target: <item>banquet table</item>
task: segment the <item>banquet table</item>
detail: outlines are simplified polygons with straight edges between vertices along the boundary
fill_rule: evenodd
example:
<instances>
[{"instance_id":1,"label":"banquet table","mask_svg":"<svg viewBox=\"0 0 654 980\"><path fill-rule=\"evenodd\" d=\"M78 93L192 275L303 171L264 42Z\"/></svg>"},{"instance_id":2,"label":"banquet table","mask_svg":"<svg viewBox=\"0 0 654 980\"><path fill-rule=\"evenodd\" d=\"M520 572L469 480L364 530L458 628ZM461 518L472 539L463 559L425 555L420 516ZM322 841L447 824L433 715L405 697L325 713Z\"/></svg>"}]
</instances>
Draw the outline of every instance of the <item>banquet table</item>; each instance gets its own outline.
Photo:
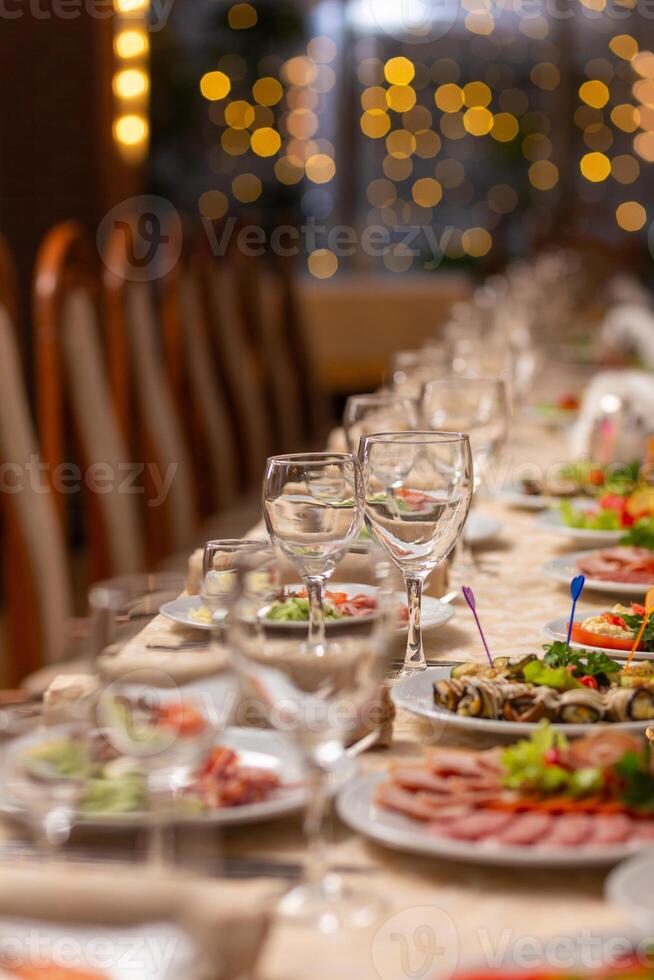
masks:
<instances>
[{"instance_id":1,"label":"banquet table","mask_svg":"<svg viewBox=\"0 0 654 980\"><path fill-rule=\"evenodd\" d=\"M629 935L629 922L619 911L610 907L602 897L606 870L497 868L475 865L473 845L467 864L390 851L353 834L333 814L330 818L329 858L336 864L356 867L357 871L345 878L383 898L387 907L383 919L368 929L328 937L277 922L263 953L260 980L334 980L338 977L360 980L446 979L456 963L492 965L494 958L518 941L520 949L534 952L553 937L565 937L585 929L614 936ZM513 509L487 498L478 504L480 512L497 517L504 525L500 536L485 549L485 573L474 572L469 583L475 589L479 611L494 654L518 655L540 649L543 623L568 612L567 589L543 577L541 567L549 559L574 548L564 539L536 527L533 513ZM227 856L258 856L283 861L302 861L303 847L300 818L295 817L242 828L229 828L223 838ZM564 434L519 417L498 472L499 481L524 463L552 464L566 459ZM386 767L392 759L416 757L436 740L463 745L460 734L435 733L430 722L400 711L396 719L392 747L364 753L358 761L363 772ZM429 635L428 656L442 660L481 660L484 655L470 614L459 599L452 622ZM534 392L534 400L579 381L555 365ZM177 626L158 618L148 628L148 637L185 635ZM607 596L588 594L582 604L587 608L606 608ZM435 941L424 948L425 928ZM271 892L283 886L271 880Z\"/></svg>"}]
</instances>

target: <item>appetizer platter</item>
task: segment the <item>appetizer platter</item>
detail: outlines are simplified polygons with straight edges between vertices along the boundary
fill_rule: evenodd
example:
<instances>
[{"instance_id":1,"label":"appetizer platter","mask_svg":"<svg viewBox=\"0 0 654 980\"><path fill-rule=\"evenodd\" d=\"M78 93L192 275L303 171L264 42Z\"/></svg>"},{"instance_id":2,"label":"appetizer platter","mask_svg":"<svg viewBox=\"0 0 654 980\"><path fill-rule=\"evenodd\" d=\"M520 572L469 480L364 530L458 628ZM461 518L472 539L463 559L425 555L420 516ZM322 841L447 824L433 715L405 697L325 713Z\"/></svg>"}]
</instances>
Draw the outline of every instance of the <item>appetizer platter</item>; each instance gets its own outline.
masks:
<instances>
[{"instance_id":1,"label":"appetizer platter","mask_svg":"<svg viewBox=\"0 0 654 980\"><path fill-rule=\"evenodd\" d=\"M616 651L629 652L639 631L646 613L645 606L635 601L628 604L616 603L608 611L579 613L572 625L570 646L576 649L590 648L615 657ZM654 660L654 624L650 620L636 651L637 659ZM566 640L568 629L568 617L562 617L546 624L544 632L551 640L560 641Z\"/></svg>"},{"instance_id":2,"label":"appetizer platter","mask_svg":"<svg viewBox=\"0 0 654 980\"><path fill-rule=\"evenodd\" d=\"M218 736L183 794L176 816L177 822L219 825L241 825L275 818L301 809L305 802L304 771L300 754L293 743L278 733L250 728L228 728ZM146 825L148 820L146 775L137 760L120 754L102 732L97 732L90 748L92 777L79 804L77 817L80 825L96 828L138 828ZM10 753L5 753L0 760L0 811L20 819L27 815L20 796L12 791L17 771L26 767L48 767L56 777L72 779L89 764L83 743L70 738L61 738L45 729L16 740ZM350 759L342 774L352 773Z\"/></svg>"},{"instance_id":3,"label":"appetizer platter","mask_svg":"<svg viewBox=\"0 0 654 980\"><path fill-rule=\"evenodd\" d=\"M635 487L638 478L639 464L613 465L603 466L596 463L582 461L564 466L554 473L539 477L531 476L521 477L509 483L496 494L497 498L512 506L526 509L541 510L551 507L553 502L583 497L590 498L611 493L622 495L630 493Z\"/></svg>"},{"instance_id":4,"label":"appetizer platter","mask_svg":"<svg viewBox=\"0 0 654 980\"><path fill-rule=\"evenodd\" d=\"M514 661L504 658L495 658L493 665L467 663L451 667L435 667L419 673L401 678L391 691L396 706L449 726L505 735L529 734L543 719L550 721L554 730L583 735L594 725L601 723L615 729L644 729L654 717L654 665L648 662L633 663L630 668L598 651L570 649L565 642L549 644L543 657L531 654Z\"/></svg>"},{"instance_id":5,"label":"appetizer platter","mask_svg":"<svg viewBox=\"0 0 654 980\"><path fill-rule=\"evenodd\" d=\"M637 489L629 494L605 493L594 502L562 500L556 508L539 517L538 523L544 529L554 531L581 542L600 546L620 542L630 544L648 539L652 529L651 522L654 515L654 493L651 487Z\"/></svg>"},{"instance_id":6,"label":"appetizer platter","mask_svg":"<svg viewBox=\"0 0 654 980\"><path fill-rule=\"evenodd\" d=\"M654 842L654 780L651 753L645 739L629 733L603 730L572 742L545 721L528 738L504 748L498 747L482 751L436 747L417 762L400 761L391 765L386 773L375 773L344 788L337 801L340 817L358 832L389 847L437 857L487 864L535 866L560 865L575 866L612 864Z\"/></svg>"},{"instance_id":7,"label":"appetizer platter","mask_svg":"<svg viewBox=\"0 0 654 980\"><path fill-rule=\"evenodd\" d=\"M325 600L323 605L326 629L331 629L341 624L346 625L354 619L364 618L375 614L377 606L374 586L349 583L332 583L325 593ZM299 587L287 587L277 600L269 606L264 616L266 626L283 628L306 629L309 621L309 606L305 590ZM221 610L217 619L212 618L212 612L204 603L200 596L183 596L162 606L160 611L165 617L185 626L209 631L227 614ZM453 617L455 611L449 603L443 603L431 596L423 596L422 629L431 629L444 625ZM398 630L406 630L408 621L406 598L398 594L400 608Z\"/></svg>"},{"instance_id":8,"label":"appetizer platter","mask_svg":"<svg viewBox=\"0 0 654 980\"><path fill-rule=\"evenodd\" d=\"M579 551L549 561L543 567L543 571L546 576L556 581L567 584L580 573L586 575L586 589L624 595L643 594L654 585L654 551L640 546L623 544L608 549Z\"/></svg>"}]
</instances>

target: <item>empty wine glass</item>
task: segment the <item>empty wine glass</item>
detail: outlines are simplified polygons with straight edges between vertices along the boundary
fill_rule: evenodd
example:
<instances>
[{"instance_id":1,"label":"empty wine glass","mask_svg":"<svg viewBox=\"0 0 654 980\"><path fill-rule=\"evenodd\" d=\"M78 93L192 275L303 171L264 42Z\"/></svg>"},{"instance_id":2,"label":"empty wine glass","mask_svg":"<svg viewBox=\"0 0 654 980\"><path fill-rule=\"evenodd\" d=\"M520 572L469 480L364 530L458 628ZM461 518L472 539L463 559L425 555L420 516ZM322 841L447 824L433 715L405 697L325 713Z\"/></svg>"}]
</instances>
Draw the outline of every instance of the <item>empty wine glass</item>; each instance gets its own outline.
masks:
<instances>
[{"instance_id":1,"label":"empty wine glass","mask_svg":"<svg viewBox=\"0 0 654 980\"><path fill-rule=\"evenodd\" d=\"M255 550L265 546L267 542L252 538L220 539L208 541L205 545L203 555L203 570L201 588L201 599L212 615L212 623L218 627L224 619L232 603L235 585L238 556L250 550Z\"/></svg>"},{"instance_id":2,"label":"empty wine glass","mask_svg":"<svg viewBox=\"0 0 654 980\"><path fill-rule=\"evenodd\" d=\"M427 381L451 374L451 366L447 349L438 347L395 351L391 358L389 368L389 382L391 390L405 398L419 399L424 385Z\"/></svg>"},{"instance_id":3,"label":"empty wine glass","mask_svg":"<svg viewBox=\"0 0 654 980\"><path fill-rule=\"evenodd\" d=\"M363 501L360 469L357 460L351 454L331 453L277 455L268 459L263 485L263 509L265 522L272 541L301 573L307 593L310 613L308 641L310 646L320 647L324 639L323 590L336 564L360 533L363 517Z\"/></svg>"},{"instance_id":4,"label":"empty wine glass","mask_svg":"<svg viewBox=\"0 0 654 980\"><path fill-rule=\"evenodd\" d=\"M355 395L348 398L346 402L343 417L343 426L350 452L356 453L361 436L380 431L406 431L418 428L418 414L416 401L391 392L380 392L378 393Z\"/></svg>"},{"instance_id":5,"label":"empty wine glass","mask_svg":"<svg viewBox=\"0 0 654 980\"><path fill-rule=\"evenodd\" d=\"M466 434L451 432L418 431L407 433L382 433L361 438L359 454L364 482L366 524L372 537L382 545L403 573L408 597L409 627L404 672L426 669L421 630L421 601L424 582L433 569L447 556L462 532L469 510L473 488L473 466L469 440Z\"/></svg>"},{"instance_id":6,"label":"empty wine glass","mask_svg":"<svg viewBox=\"0 0 654 980\"><path fill-rule=\"evenodd\" d=\"M506 440L509 414L506 382L498 378L464 378L445 379L429 382L425 385L421 402L421 413L422 423L425 428L440 431L465 432L469 438L473 462L475 492L486 473L489 461L497 457Z\"/></svg>"},{"instance_id":7,"label":"empty wine glass","mask_svg":"<svg viewBox=\"0 0 654 980\"><path fill-rule=\"evenodd\" d=\"M296 923L333 934L342 927L369 926L381 908L376 896L346 887L341 878L327 868L323 835L323 815L330 786L348 776L349 765L344 748L361 729L368 731L378 725L383 708L382 683L392 657L391 641L401 616L398 588L401 584L396 569L376 544L364 553L348 553L335 563L334 588L351 601L341 603L342 614L329 617L320 649L306 645L308 621L279 618L280 580L286 579L286 593L295 593L300 584L298 572L279 558L271 547L244 555L238 600L230 613L230 638L234 661L250 700L255 700L272 726L294 738L302 751L306 764L307 800L306 815L307 857L303 882L283 897L278 912Z\"/></svg>"}]
</instances>

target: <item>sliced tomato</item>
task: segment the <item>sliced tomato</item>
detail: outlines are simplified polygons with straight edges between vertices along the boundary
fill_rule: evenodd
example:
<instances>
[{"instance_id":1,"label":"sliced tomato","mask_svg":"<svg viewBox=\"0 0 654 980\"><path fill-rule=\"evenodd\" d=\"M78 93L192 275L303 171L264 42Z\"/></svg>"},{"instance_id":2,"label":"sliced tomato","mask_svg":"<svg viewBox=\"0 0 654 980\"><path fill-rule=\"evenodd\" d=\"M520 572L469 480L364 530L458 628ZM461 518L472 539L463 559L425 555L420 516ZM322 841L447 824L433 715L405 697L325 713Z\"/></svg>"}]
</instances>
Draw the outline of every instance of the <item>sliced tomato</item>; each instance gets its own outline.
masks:
<instances>
[{"instance_id":1,"label":"sliced tomato","mask_svg":"<svg viewBox=\"0 0 654 980\"><path fill-rule=\"evenodd\" d=\"M602 614L602 619L608 624L618 626L621 628L626 630L628 628L626 623L623 618L618 615L609 612Z\"/></svg>"},{"instance_id":2,"label":"sliced tomato","mask_svg":"<svg viewBox=\"0 0 654 980\"><path fill-rule=\"evenodd\" d=\"M618 650L625 650L630 651L634 640L627 638L622 638L599 634L584 629L580 623L574 623L572 629L571 640L586 647L603 647Z\"/></svg>"},{"instance_id":3,"label":"sliced tomato","mask_svg":"<svg viewBox=\"0 0 654 980\"><path fill-rule=\"evenodd\" d=\"M646 608L645 606L635 602L631 603L632 614L640 616L646 616Z\"/></svg>"}]
</instances>

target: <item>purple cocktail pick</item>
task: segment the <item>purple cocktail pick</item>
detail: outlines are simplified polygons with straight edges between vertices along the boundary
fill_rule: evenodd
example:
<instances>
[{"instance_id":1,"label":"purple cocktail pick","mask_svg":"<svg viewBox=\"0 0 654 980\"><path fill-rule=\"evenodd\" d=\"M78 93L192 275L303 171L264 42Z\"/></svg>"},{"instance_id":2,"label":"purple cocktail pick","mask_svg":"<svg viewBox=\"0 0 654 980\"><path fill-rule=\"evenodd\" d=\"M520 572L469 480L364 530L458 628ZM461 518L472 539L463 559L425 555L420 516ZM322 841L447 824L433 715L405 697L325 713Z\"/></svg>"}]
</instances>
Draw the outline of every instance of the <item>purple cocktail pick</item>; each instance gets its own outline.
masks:
<instances>
[{"instance_id":1,"label":"purple cocktail pick","mask_svg":"<svg viewBox=\"0 0 654 980\"><path fill-rule=\"evenodd\" d=\"M462 593L474 617L483 645L491 667L494 665L485 636L476 611L476 602L473 590L467 586L462 586Z\"/></svg>"},{"instance_id":2,"label":"purple cocktail pick","mask_svg":"<svg viewBox=\"0 0 654 980\"><path fill-rule=\"evenodd\" d=\"M571 582L570 589L572 600L572 606L567 635L567 643L569 647L570 642L577 602L582 592L585 585L585 575L578 575Z\"/></svg>"}]
</instances>

